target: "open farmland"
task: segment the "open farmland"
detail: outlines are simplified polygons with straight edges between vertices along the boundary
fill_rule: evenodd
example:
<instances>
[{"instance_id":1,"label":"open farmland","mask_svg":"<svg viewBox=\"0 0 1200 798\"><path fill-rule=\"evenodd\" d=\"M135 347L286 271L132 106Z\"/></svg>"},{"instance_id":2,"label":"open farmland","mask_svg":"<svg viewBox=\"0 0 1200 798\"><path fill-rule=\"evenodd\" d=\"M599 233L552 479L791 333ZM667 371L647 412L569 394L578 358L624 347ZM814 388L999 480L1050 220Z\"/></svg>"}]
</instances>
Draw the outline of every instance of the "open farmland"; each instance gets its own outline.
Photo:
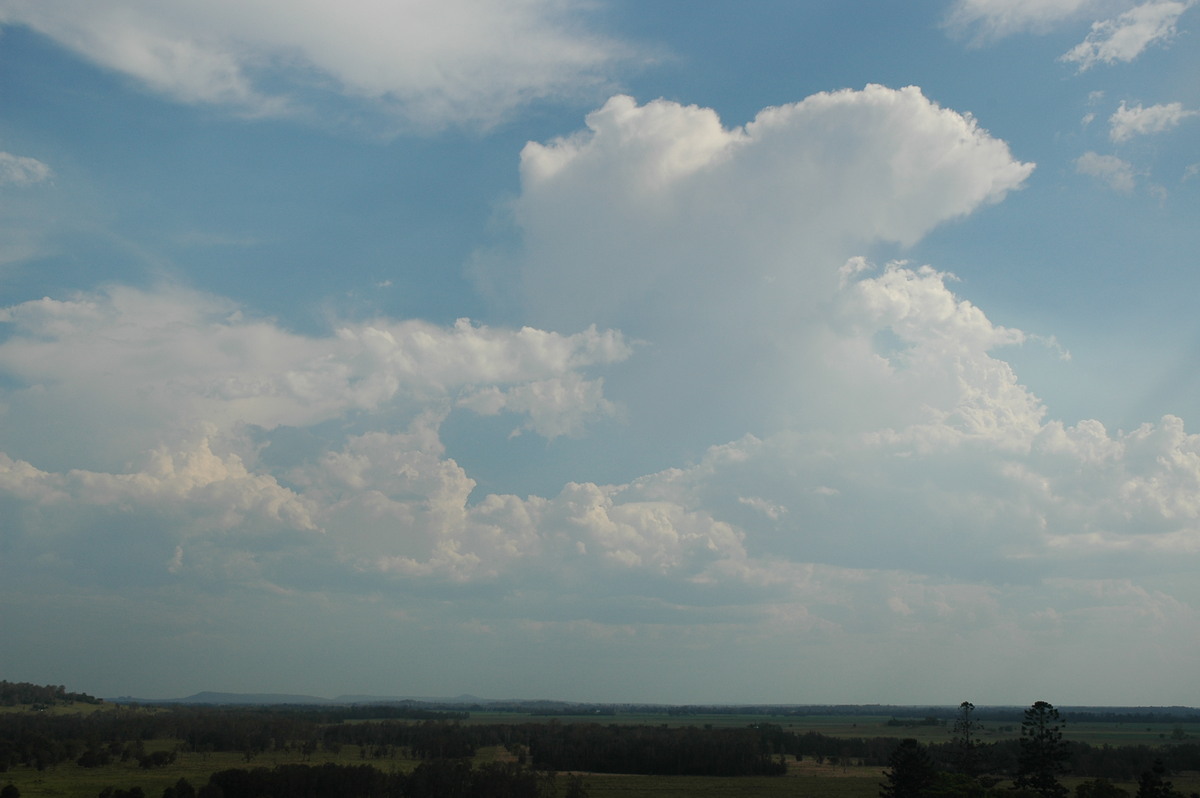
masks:
<instances>
[{"instance_id":1,"label":"open farmland","mask_svg":"<svg viewBox=\"0 0 1200 798\"><path fill-rule=\"evenodd\" d=\"M4 707L0 712L0 785L11 784L26 798L94 798L111 789L171 798L181 778L195 789L210 783L215 774L258 772L261 778L306 778L308 772L371 778L390 786L370 795L438 795L418 786L430 774L525 780L525 792L500 792L501 796L715 796L877 796L902 738L917 740L942 778L955 773L961 708L849 707L741 707L583 706L534 702L497 707L400 704L328 705L144 705L62 700ZM1200 792L1200 713L1073 711L1062 718L1063 785L1069 788L1101 776L1134 793L1137 777L1157 759L1167 761L1176 790ZM1034 709L983 708L972 725L987 782L1002 792L1018 772L1023 723Z\"/></svg>"}]
</instances>

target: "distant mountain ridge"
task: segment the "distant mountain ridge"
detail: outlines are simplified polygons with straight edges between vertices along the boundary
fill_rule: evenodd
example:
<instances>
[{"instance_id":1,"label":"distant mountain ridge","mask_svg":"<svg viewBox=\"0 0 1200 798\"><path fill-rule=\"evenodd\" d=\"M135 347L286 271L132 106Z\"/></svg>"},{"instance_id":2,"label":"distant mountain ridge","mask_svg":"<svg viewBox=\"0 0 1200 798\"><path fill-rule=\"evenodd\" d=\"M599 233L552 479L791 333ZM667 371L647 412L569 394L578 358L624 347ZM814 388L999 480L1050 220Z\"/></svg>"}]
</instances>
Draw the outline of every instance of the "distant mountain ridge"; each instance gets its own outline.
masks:
<instances>
[{"instance_id":1,"label":"distant mountain ridge","mask_svg":"<svg viewBox=\"0 0 1200 798\"><path fill-rule=\"evenodd\" d=\"M328 705L408 703L465 705L491 703L493 701L465 694L452 698L401 696L347 695L330 698L298 694L272 693L242 693L204 691L185 697L177 698L153 699L122 696L106 700L116 703L209 705Z\"/></svg>"},{"instance_id":2,"label":"distant mountain ridge","mask_svg":"<svg viewBox=\"0 0 1200 798\"><path fill-rule=\"evenodd\" d=\"M331 698L298 694L274 693L243 693L203 691L183 698L149 699L126 696L104 699L112 703L164 704L226 706L331 706L408 704L427 709L448 709L485 706L539 714L589 714L602 711L663 711L673 714L694 714L739 712L760 713L769 711L789 714L886 715L897 717L952 716L958 709L958 705L896 705L874 704L853 705L789 704L687 704L680 705L636 702L580 702L545 699L487 699L468 694L451 697L405 696L384 696L364 694L346 694ZM1081 706L1061 705L1057 708L1066 716L1074 714L1120 718L1149 717L1200 717L1200 708L1185 706ZM978 705L975 710L980 719L1020 718L1025 708L1017 705Z\"/></svg>"}]
</instances>

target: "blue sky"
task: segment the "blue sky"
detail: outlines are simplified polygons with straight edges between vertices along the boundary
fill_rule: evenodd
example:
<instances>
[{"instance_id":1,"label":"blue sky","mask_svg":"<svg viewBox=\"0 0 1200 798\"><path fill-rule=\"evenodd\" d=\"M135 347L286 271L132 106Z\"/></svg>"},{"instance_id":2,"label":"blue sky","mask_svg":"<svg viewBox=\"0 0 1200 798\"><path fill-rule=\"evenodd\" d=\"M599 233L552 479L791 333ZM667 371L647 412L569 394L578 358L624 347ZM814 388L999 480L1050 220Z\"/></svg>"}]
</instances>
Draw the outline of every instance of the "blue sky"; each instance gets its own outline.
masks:
<instances>
[{"instance_id":1,"label":"blue sky","mask_svg":"<svg viewBox=\"0 0 1200 798\"><path fill-rule=\"evenodd\" d=\"M1200 453L1195 297L1200 295L1200 19L1193 2L1170 0L946 0L906 3L485 2L114 2L0 0L0 636L0 675L107 695L180 696L199 690L515 697L664 702L1197 704L1193 675L1200 653Z\"/></svg>"}]
</instances>

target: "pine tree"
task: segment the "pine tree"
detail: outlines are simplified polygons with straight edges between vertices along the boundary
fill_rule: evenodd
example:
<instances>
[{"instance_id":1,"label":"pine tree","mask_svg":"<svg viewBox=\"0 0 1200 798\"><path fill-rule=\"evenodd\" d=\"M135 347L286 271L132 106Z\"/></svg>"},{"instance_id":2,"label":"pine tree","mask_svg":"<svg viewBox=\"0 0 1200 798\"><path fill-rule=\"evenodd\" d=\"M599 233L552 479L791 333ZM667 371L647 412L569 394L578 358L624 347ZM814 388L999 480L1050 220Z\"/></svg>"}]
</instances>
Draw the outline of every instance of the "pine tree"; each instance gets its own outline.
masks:
<instances>
[{"instance_id":1,"label":"pine tree","mask_svg":"<svg viewBox=\"0 0 1200 798\"><path fill-rule=\"evenodd\" d=\"M973 717L975 707L970 701L962 701L953 728L956 764L960 772L972 778L979 774L979 753L978 748L980 744L978 737L979 726Z\"/></svg>"},{"instance_id":2,"label":"pine tree","mask_svg":"<svg viewBox=\"0 0 1200 798\"><path fill-rule=\"evenodd\" d=\"M889 769L885 774L886 783L881 784L880 798L919 798L936 782L937 772L929 753L916 739L909 738L902 741L889 757Z\"/></svg>"},{"instance_id":3,"label":"pine tree","mask_svg":"<svg viewBox=\"0 0 1200 798\"><path fill-rule=\"evenodd\" d=\"M1033 790L1045 798L1063 798L1068 795L1068 790L1058 782L1057 777L1065 768L1065 762L1069 754L1067 745L1062 738L1062 722L1058 712L1052 705L1044 701L1038 701L1025 711L1021 731L1018 775L1013 784L1018 788Z\"/></svg>"}]
</instances>

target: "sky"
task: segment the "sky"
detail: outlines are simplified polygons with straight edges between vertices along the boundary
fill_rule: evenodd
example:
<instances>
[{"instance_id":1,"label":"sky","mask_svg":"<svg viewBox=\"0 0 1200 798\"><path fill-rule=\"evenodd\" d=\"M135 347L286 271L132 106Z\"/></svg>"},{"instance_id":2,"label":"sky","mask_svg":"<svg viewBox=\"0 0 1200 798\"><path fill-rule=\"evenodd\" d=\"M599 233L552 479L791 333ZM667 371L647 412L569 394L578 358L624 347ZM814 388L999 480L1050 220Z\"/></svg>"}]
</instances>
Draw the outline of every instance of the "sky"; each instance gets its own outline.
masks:
<instances>
[{"instance_id":1,"label":"sky","mask_svg":"<svg viewBox=\"0 0 1200 798\"><path fill-rule=\"evenodd\" d=\"M201 690L666 703L1200 705L1200 262L1200 11L1195 0L922 0L876 3L686 0L345 0L0 0L0 679L58 684L102 696L181 697Z\"/></svg>"}]
</instances>

